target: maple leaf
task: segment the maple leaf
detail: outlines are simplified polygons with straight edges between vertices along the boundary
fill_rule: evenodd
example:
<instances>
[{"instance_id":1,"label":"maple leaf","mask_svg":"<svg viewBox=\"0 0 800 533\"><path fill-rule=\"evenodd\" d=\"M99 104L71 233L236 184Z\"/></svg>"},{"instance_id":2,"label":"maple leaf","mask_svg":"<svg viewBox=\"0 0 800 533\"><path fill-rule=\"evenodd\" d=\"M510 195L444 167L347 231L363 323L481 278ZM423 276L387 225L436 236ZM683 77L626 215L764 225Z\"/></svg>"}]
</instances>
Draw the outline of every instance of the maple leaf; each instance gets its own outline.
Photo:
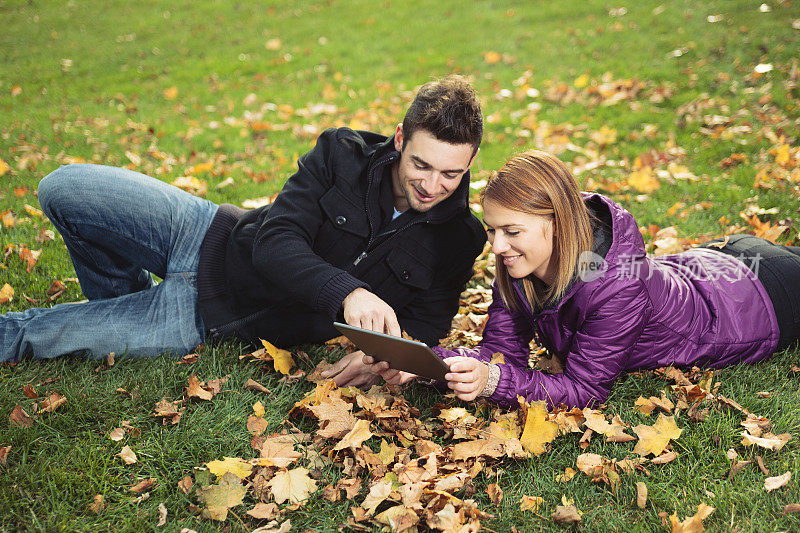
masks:
<instances>
[{"instance_id":1,"label":"maple leaf","mask_svg":"<svg viewBox=\"0 0 800 533\"><path fill-rule=\"evenodd\" d=\"M701 533L704 529L703 520L709 516L714 512L715 508L709 506L702 502L698 507L698 511L694 516L688 517L681 522L675 513L669 517L670 519L671 529L672 533Z\"/></svg>"},{"instance_id":2,"label":"maple leaf","mask_svg":"<svg viewBox=\"0 0 800 533\"><path fill-rule=\"evenodd\" d=\"M303 455L295 450L293 442L289 441L279 436L266 438L259 448L260 458L258 462L259 466L273 466L283 468L293 463Z\"/></svg>"},{"instance_id":3,"label":"maple leaf","mask_svg":"<svg viewBox=\"0 0 800 533\"><path fill-rule=\"evenodd\" d=\"M645 166L632 172L628 178L628 184L639 192L647 194L655 191L659 189L660 185L659 181L653 176L651 167Z\"/></svg>"},{"instance_id":4,"label":"maple leaf","mask_svg":"<svg viewBox=\"0 0 800 533\"><path fill-rule=\"evenodd\" d=\"M540 506L544 503L544 498L537 496L531 496L523 495L520 499L520 510L524 512L529 510L535 512L537 512Z\"/></svg>"},{"instance_id":5,"label":"maple leaf","mask_svg":"<svg viewBox=\"0 0 800 533\"><path fill-rule=\"evenodd\" d=\"M308 407L320 422L321 428L317 433L324 438L341 438L353 429L359 419L351 414L352 404L344 401L339 398L330 398L318 405Z\"/></svg>"},{"instance_id":6,"label":"maple leaf","mask_svg":"<svg viewBox=\"0 0 800 533\"><path fill-rule=\"evenodd\" d=\"M374 514L377 508L389 495L392 491L392 481L387 479L383 479L371 485L368 493L361 505L370 517Z\"/></svg>"},{"instance_id":7,"label":"maple leaf","mask_svg":"<svg viewBox=\"0 0 800 533\"><path fill-rule=\"evenodd\" d=\"M771 477L767 477L764 482L764 488L769 492L776 489L780 488L786 485L791 479L791 473L792 472L788 471L782 475Z\"/></svg>"},{"instance_id":8,"label":"maple leaf","mask_svg":"<svg viewBox=\"0 0 800 533\"><path fill-rule=\"evenodd\" d=\"M260 339L263 346L267 353L272 357L275 370L285 375L289 375L290 371L294 364L290 351L279 349L270 343L262 339Z\"/></svg>"},{"instance_id":9,"label":"maple leaf","mask_svg":"<svg viewBox=\"0 0 800 533\"><path fill-rule=\"evenodd\" d=\"M387 509L375 517L376 522L389 526L392 531L410 531L419 521L419 516L412 510L407 508L403 505L396 505Z\"/></svg>"},{"instance_id":10,"label":"maple leaf","mask_svg":"<svg viewBox=\"0 0 800 533\"><path fill-rule=\"evenodd\" d=\"M33 269L38 261L39 257L41 254L41 250L31 250L24 246L18 252L19 257L26 263L26 271L30 273Z\"/></svg>"},{"instance_id":11,"label":"maple leaf","mask_svg":"<svg viewBox=\"0 0 800 533\"><path fill-rule=\"evenodd\" d=\"M9 420L10 424L18 426L22 428L30 428L33 424L33 420L27 413L20 405L16 405L12 411L9 416Z\"/></svg>"},{"instance_id":12,"label":"maple leaf","mask_svg":"<svg viewBox=\"0 0 800 533\"><path fill-rule=\"evenodd\" d=\"M119 453L114 455L121 458L125 464L130 465L136 463L138 459L136 455L130 447L126 445L122 449Z\"/></svg>"},{"instance_id":13,"label":"maple leaf","mask_svg":"<svg viewBox=\"0 0 800 533\"><path fill-rule=\"evenodd\" d=\"M218 479L223 477L227 473L229 472L242 479L246 478L252 473L253 467L249 462L243 459L239 458L224 457L222 461L218 460L213 460L205 464L211 473L216 475Z\"/></svg>"},{"instance_id":14,"label":"maple leaf","mask_svg":"<svg viewBox=\"0 0 800 533\"><path fill-rule=\"evenodd\" d=\"M291 470L283 470L277 473L267 484L270 488L273 497L278 504L282 503L288 500L291 503L299 503L307 499L310 493L316 489L316 482L311 479L308 475L309 471L303 467L299 467Z\"/></svg>"},{"instance_id":15,"label":"maple leaf","mask_svg":"<svg viewBox=\"0 0 800 533\"><path fill-rule=\"evenodd\" d=\"M361 445L365 441L372 437L373 434L370 430L370 421L359 419L354 426L352 430L350 430L334 448L334 452L340 450L347 448L355 448Z\"/></svg>"},{"instance_id":16,"label":"maple leaf","mask_svg":"<svg viewBox=\"0 0 800 533\"><path fill-rule=\"evenodd\" d=\"M530 404L527 408L527 413L523 432L520 441L525 449L535 455L539 455L545 452L545 445L553 441L558 433L558 425L547 420L547 411L545 402L541 401Z\"/></svg>"},{"instance_id":17,"label":"maple leaf","mask_svg":"<svg viewBox=\"0 0 800 533\"><path fill-rule=\"evenodd\" d=\"M203 516L214 520L223 521L227 518L228 509L242 504L246 493L246 489L242 484L240 479L235 475L227 472L217 484L205 486L197 490L197 495L200 502L205 504L206 508L203 511Z\"/></svg>"},{"instance_id":18,"label":"maple leaf","mask_svg":"<svg viewBox=\"0 0 800 533\"><path fill-rule=\"evenodd\" d=\"M496 437L488 437L490 438L477 439L463 442L456 444L453 448L453 459L459 461L484 456L498 458L504 455L504 441Z\"/></svg>"},{"instance_id":19,"label":"maple leaf","mask_svg":"<svg viewBox=\"0 0 800 533\"><path fill-rule=\"evenodd\" d=\"M188 385L186 389L186 393L188 397L196 397L202 400L206 400L207 401L211 400L213 396L212 392L204 388L203 387L204 383L200 383L194 372L188 379Z\"/></svg>"},{"instance_id":20,"label":"maple leaf","mask_svg":"<svg viewBox=\"0 0 800 533\"><path fill-rule=\"evenodd\" d=\"M667 416L660 414L654 426L640 425L632 429L640 437L633 451L638 454L644 456L650 454L657 456L663 452L671 439L677 439L683 431L676 426L674 416Z\"/></svg>"},{"instance_id":21,"label":"maple leaf","mask_svg":"<svg viewBox=\"0 0 800 533\"><path fill-rule=\"evenodd\" d=\"M0 304L5 304L11 302L13 299L14 293L14 289L6 282L1 289L0 287Z\"/></svg>"},{"instance_id":22,"label":"maple leaf","mask_svg":"<svg viewBox=\"0 0 800 533\"><path fill-rule=\"evenodd\" d=\"M435 478L438 474L438 469L436 453L431 453L429 455L412 460L405 464L395 464L395 471L399 482L404 484L428 481Z\"/></svg>"}]
</instances>

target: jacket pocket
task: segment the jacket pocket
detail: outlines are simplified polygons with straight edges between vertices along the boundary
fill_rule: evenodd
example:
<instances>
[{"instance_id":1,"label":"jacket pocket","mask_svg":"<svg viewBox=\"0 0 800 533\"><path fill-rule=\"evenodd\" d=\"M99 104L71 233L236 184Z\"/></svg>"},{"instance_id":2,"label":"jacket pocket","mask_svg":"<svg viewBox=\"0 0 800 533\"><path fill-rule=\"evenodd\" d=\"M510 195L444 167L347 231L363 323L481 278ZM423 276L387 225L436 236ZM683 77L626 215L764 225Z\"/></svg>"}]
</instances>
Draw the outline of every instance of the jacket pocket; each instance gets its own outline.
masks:
<instances>
[{"instance_id":1,"label":"jacket pocket","mask_svg":"<svg viewBox=\"0 0 800 533\"><path fill-rule=\"evenodd\" d=\"M358 199L351 198L334 186L320 198L319 204L324 215L322 224L314 240L314 250L319 255L336 266L342 266L350 256L357 252L364 244L369 235L369 223L363 206L358 204Z\"/></svg>"},{"instance_id":2,"label":"jacket pocket","mask_svg":"<svg viewBox=\"0 0 800 533\"><path fill-rule=\"evenodd\" d=\"M409 251L399 247L394 249L387 255L385 262L389 270L388 275L380 285L376 288L375 292L396 310L401 309L423 292L431 288L435 273L432 267Z\"/></svg>"}]
</instances>

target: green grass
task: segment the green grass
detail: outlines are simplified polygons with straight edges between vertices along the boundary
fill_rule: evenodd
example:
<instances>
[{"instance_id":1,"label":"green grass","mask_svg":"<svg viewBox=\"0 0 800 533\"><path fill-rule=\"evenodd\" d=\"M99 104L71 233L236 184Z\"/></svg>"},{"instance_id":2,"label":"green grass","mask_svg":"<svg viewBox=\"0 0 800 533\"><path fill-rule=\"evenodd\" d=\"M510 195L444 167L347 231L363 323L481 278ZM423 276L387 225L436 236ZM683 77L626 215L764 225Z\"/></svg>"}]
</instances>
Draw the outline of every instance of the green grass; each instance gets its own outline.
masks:
<instances>
[{"instance_id":1,"label":"green grass","mask_svg":"<svg viewBox=\"0 0 800 533\"><path fill-rule=\"evenodd\" d=\"M125 152L141 157L138 169L170 182L196 164L214 161L213 172L197 174L209 184L208 199L235 203L275 193L322 128L350 124L390 134L418 85L453 71L472 77L488 119L485 140L473 169L479 175L497 168L514 152L539 145L522 131L529 115L569 133L570 143L628 165L603 167L580 174L581 183L624 183L634 159L651 150L664 151L672 142L686 152L677 162L701 179L696 182L662 180L660 189L638 202L638 192L623 188L611 194L635 215L640 225L677 226L682 238L721 234L720 216L746 227L739 214L750 202L779 212L761 219L791 226L782 239L798 241L798 183L781 182L771 189L752 188L760 164L772 164L770 131L797 147L800 91L791 70L798 60L800 6L787 2L769 2L770 12L760 12L755 2L636 2L618 17L608 14L620 6L599 2L404 2L332 1L214 2L179 5L160 1L93 3L13 0L0 3L0 157L12 170L0 178L0 213L10 209L19 219L13 228L0 227L0 246L25 245L43 253L30 274L14 252L0 264L0 284L9 283L17 293L3 312L31 307L26 297L42 301L52 280L75 277L62 241L35 242L39 229L53 226L25 213L24 204L35 206L37 181L71 157L122 167L131 163ZM0 368L0 445L12 444L7 466L0 466L0 527L7 530L156 530L159 502L169 508L168 530L248 530L258 525L239 508L223 527L194 517L195 498L177 490L177 481L211 459L252 454L245 422L255 400L267 404L270 430L278 430L289 407L309 389L308 383L285 384L256 364L239 360L239 345L206 348L197 364L176 366L170 357L119 361L112 369L94 373L97 364L72 357ZM684 433L674 446L679 459L624 478L617 494L581 475L566 484L553 481L579 455L578 435L557 439L551 452L533 460L504 462L475 480L479 505L497 517L483 524L494 531L559 529L548 518L563 493L577 501L586 530L663 530L658 512L691 516L701 501L717 508L705 524L713 530L797 530L800 518L780 512L785 504L800 501L800 376L790 371L800 352L794 349L761 364L718 371L719 392L775 423L776 431L795 436L782 451L760 453L771 473L793 472L789 485L770 494L763 490L763 475L751 464L729 481L726 449L751 454L739 445L739 415L715 409L703 424L678 419ZM590 86L609 80L636 79L644 85L637 98L606 106L579 101L557 103L546 96L559 83L575 89L575 79L586 74ZM211 402L191 404L177 426L163 426L150 413L158 399L179 399L192 372L205 379L230 375L224 391ZM630 410L637 396L658 395L667 383L649 374L631 376L617 384L605 409L634 425L648 420ZM66 396L66 404L25 431L5 422L14 405L30 406L21 389L27 384ZM349 502L330 503L317 495L291 516L294 529L335 530L349 515ZM752 130L729 139L712 137L677 109L696 100L709 104L696 115L724 115ZM147 476L159 480L149 500L134 505L126 487ZM587 451L623 459L633 447L594 440ZM426 414L442 397L414 386L405 393ZM142 436L115 444L107 435L125 419L142 430ZM522 494L545 497L540 516L519 512L518 499ZM616 130L617 141L604 148L594 147L590 136L604 125ZM680 218L666 213L678 201L691 205L708 200L713 205ZM651 493L646 510L635 507L635 481L646 481ZM494 481L506 491L504 501L495 509L482 489ZM125 467L114 455L127 442L139 455L139 463ZM274 391L268 398L242 389L250 376ZM723 170L718 163L736 151L747 155L748 163ZM109 507L98 517L86 509L95 494L104 494ZM558 155L575 166L587 163L587 156L568 149ZM60 302L82 299L78 284L68 283ZM537 98L522 94L517 79L541 92ZM759 62L775 68L759 78L751 74ZM337 106L333 112L312 113L319 102ZM324 355L319 347L306 347L314 362ZM484 53L501 53L502 60L490 64ZM236 181L231 187L215 188L229 176ZM178 96L168 100L163 92L174 86ZM654 91L663 91L664 100L650 101ZM340 474L333 468L323 474L334 480ZM718 23L707 22L708 15L723 15ZM132 397L114 392L119 387L135 393ZM167 163L147 154L164 152ZM279 38L276 51L265 45ZM645 124L656 132L645 137Z\"/></svg>"}]
</instances>

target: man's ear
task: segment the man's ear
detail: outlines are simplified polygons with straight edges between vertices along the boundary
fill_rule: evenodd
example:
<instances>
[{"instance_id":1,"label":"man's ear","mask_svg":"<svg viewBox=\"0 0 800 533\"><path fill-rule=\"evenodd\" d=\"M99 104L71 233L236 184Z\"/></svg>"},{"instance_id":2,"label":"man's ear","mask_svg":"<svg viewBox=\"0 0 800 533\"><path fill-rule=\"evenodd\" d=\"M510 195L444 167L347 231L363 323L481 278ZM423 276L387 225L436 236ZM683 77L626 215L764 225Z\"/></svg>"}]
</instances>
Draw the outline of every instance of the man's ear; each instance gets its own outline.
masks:
<instances>
[{"instance_id":1,"label":"man's ear","mask_svg":"<svg viewBox=\"0 0 800 533\"><path fill-rule=\"evenodd\" d=\"M471 166L473 163L480 149L480 147L478 147L470 160L468 166L467 164L467 169L471 168Z\"/></svg>"},{"instance_id":2,"label":"man's ear","mask_svg":"<svg viewBox=\"0 0 800 533\"><path fill-rule=\"evenodd\" d=\"M398 123L395 134L394 141L394 146L397 151L402 151L404 137L403 134L403 130L402 123Z\"/></svg>"}]
</instances>

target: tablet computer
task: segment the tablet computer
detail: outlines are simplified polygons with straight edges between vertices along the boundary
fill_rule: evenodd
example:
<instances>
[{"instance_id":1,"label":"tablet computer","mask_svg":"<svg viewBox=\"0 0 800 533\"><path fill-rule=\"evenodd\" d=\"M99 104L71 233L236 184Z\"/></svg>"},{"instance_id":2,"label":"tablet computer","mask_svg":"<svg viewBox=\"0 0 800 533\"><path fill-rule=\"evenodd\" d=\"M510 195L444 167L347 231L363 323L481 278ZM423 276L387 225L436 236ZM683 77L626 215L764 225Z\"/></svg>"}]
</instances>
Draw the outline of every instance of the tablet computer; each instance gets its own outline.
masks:
<instances>
[{"instance_id":1,"label":"tablet computer","mask_svg":"<svg viewBox=\"0 0 800 533\"><path fill-rule=\"evenodd\" d=\"M344 335L348 338L362 351L378 360L388 362L391 368L412 373L422 377L443 381L445 374L449 372L449 368L428 346L423 343L340 323L334 321L334 326Z\"/></svg>"}]
</instances>

